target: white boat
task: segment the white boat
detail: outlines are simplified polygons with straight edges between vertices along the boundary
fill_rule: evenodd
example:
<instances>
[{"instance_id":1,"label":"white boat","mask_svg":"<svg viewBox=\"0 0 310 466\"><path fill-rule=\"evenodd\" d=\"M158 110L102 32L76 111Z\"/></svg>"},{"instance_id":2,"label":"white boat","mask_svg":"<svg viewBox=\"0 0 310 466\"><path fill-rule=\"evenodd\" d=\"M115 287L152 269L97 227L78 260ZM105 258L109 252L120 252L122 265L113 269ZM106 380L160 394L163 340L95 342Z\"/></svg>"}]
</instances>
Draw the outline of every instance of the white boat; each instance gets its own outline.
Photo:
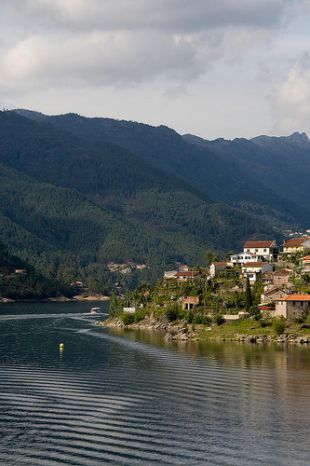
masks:
<instances>
[{"instance_id":1,"label":"white boat","mask_svg":"<svg viewBox=\"0 0 310 466\"><path fill-rule=\"evenodd\" d=\"M99 307L93 307L90 312L93 316L94 315L101 311L101 308Z\"/></svg>"}]
</instances>

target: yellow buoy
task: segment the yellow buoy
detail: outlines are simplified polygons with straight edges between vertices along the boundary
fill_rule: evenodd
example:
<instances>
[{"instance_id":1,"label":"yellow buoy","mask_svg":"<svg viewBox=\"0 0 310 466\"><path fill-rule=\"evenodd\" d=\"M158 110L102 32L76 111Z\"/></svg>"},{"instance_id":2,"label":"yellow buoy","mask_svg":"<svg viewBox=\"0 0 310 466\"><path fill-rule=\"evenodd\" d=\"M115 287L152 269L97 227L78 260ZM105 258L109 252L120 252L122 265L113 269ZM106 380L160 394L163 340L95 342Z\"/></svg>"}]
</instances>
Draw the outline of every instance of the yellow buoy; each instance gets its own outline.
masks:
<instances>
[{"instance_id":1,"label":"yellow buoy","mask_svg":"<svg viewBox=\"0 0 310 466\"><path fill-rule=\"evenodd\" d=\"M64 349L64 343L60 343L59 345L59 349L62 350Z\"/></svg>"}]
</instances>

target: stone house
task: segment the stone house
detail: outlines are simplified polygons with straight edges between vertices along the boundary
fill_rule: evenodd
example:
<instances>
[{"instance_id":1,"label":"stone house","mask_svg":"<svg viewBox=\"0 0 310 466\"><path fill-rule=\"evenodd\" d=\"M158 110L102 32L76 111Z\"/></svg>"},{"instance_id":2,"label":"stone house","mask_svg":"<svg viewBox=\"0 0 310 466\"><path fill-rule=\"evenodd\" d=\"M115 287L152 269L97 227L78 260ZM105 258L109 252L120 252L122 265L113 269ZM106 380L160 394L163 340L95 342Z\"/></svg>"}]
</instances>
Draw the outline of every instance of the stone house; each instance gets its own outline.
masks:
<instances>
[{"instance_id":1,"label":"stone house","mask_svg":"<svg viewBox=\"0 0 310 466\"><path fill-rule=\"evenodd\" d=\"M282 316L288 320L292 321L298 318L306 316L310 311L310 294L292 294L284 298L280 298L276 300L275 309L273 316L281 317Z\"/></svg>"},{"instance_id":2,"label":"stone house","mask_svg":"<svg viewBox=\"0 0 310 466\"><path fill-rule=\"evenodd\" d=\"M197 304L198 306L200 301L199 296L189 296L182 298L182 309L185 310L190 310L197 306Z\"/></svg>"},{"instance_id":3,"label":"stone house","mask_svg":"<svg viewBox=\"0 0 310 466\"><path fill-rule=\"evenodd\" d=\"M283 287L289 287L290 285L290 280L292 275L292 271L287 269L282 269L278 271L277 271L272 274L272 283L274 286Z\"/></svg>"},{"instance_id":4,"label":"stone house","mask_svg":"<svg viewBox=\"0 0 310 466\"><path fill-rule=\"evenodd\" d=\"M273 303L277 300L288 296L288 293L285 291L277 287L273 287L268 289L261 295L261 303L265 303L264 304L268 303Z\"/></svg>"}]
</instances>

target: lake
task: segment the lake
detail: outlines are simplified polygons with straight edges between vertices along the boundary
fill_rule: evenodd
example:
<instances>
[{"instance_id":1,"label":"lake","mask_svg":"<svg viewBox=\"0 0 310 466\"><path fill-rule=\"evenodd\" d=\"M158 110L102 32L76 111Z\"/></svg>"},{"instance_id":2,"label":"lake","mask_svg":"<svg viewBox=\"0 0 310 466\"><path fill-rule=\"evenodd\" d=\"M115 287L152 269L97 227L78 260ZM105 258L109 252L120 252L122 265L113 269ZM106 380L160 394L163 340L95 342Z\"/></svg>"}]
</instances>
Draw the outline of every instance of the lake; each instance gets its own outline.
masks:
<instances>
[{"instance_id":1,"label":"lake","mask_svg":"<svg viewBox=\"0 0 310 466\"><path fill-rule=\"evenodd\" d=\"M309 440L310 412L310 347L298 346L287 347L222 343L165 343L161 335L136 331L115 331L94 327L95 318L89 315L91 303L39 304L3 304L0 309L0 465L38 465L42 466L77 465L89 466L109 464L120 465L219 465L310 466ZM64 351L59 350L59 342L64 342ZM107 304L101 303L102 310L106 310Z\"/></svg>"}]
</instances>

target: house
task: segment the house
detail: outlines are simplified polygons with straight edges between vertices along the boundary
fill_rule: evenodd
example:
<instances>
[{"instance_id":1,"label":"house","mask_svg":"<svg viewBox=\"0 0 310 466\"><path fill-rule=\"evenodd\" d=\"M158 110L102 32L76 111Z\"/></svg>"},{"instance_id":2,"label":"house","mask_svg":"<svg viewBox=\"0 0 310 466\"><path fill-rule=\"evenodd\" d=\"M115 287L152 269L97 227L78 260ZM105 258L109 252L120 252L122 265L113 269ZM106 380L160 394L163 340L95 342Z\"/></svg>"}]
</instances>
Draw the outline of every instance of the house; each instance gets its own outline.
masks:
<instances>
[{"instance_id":1,"label":"house","mask_svg":"<svg viewBox=\"0 0 310 466\"><path fill-rule=\"evenodd\" d=\"M257 255L246 252L240 252L242 253L231 255L230 258L230 264L231 262L233 266L238 266L242 265L247 262L254 262L259 260Z\"/></svg>"},{"instance_id":2,"label":"house","mask_svg":"<svg viewBox=\"0 0 310 466\"><path fill-rule=\"evenodd\" d=\"M264 285L268 287L272 287L273 285L273 272L266 272L262 274L262 281Z\"/></svg>"},{"instance_id":3,"label":"house","mask_svg":"<svg viewBox=\"0 0 310 466\"><path fill-rule=\"evenodd\" d=\"M189 266L185 264L180 264L178 270L180 272L185 272L189 271Z\"/></svg>"},{"instance_id":4,"label":"house","mask_svg":"<svg viewBox=\"0 0 310 466\"><path fill-rule=\"evenodd\" d=\"M302 237L292 238L285 241L283 247L283 253L286 254L295 254L299 252L303 252L308 249L310 250L310 237L308 236L304 236Z\"/></svg>"},{"instance_id":5,"label":"house","mask_svg":"<svg viewBox=\"0 0 310 466\"><path fill-rule=\"evenodd\" d=\"M27 274L27 270L25 269L15 269L14 273L18 275L23 275Z\"/></svg>"},{"instance_id":6,"label":"house","mask_svg":"<svg viewBox=\"0 0 310 466\"><path fill-rule=\"evenodd\" d=\"M310 294L293 294L286 297L276 300L275 310L273 316L283 317L290 321L306 316L310 311Z\"/></svg>"},{"instance_id":7,"label":"house","mask_svg":"<svg viewBox=\"0 0 310 466\"><path fill-rule=\"evenodd\" d=\"M308 255L300 259L302 267L302 274L309 273L310 273L310 255Z\"/></svg>"},{"instance_id":8,"label":"house","mask_svg":"<svg viewBox=\"0 0 310 466\"><path fill-rule=\"evenodd\" d=\"M265 262L246 262L242 267L242 273L244 277L249 279L250 283L250 284L254 284L256 281L260 279L263 273L268 272L273 270L273 265L269 263Z\"/></svg>"},{"instance_id":9,"label":"house","mask_svg":"<svg viewBox=\"0 0 310 466\"><path fill-rule=\"evenodd\" d=\"M197 278L200 276L201 276L201 272L197 271L185 271L183 272L177 272L176 277L178 282L185 282L196 279Z\"/></svg>"},{"instance_id":10,"label":"house","mask_svg":"<svg viewBox=\"0 0 310 466\"><path fill-rule=\"evenodd\" d=\"M290 280L292 275L292 271L287 269L282 269L278 271L277 271L272 274L272 284L277 287L286 287L290 286Z\"/></svg>"},{"instance_id":11,"label":"house","mask_svg":"<svg viewBox=\"0 0 310 466\"><path fill-rule=\"evenodd\" d=\"M215 277L217 274L218 273L224 271L228 268L228 266L227 262L223 262L225 261L221 262L213 262L210 266L210 273L211 277Z\"/></svg>"},{"instance_id":12,"label":"house","mask_svg":"<svg viewBox=\"0 0 310 466\"><path fill-rule=\"evenodd\" d=\"M266 241L248 241L244 244L243 249L244 253L250 253L255 255L261 260L270 261L277 260L278 254L278 248L276 242L273 240Z\"/></svg>"},{"instance_id":13,"label":"house","mask_svg":"<svg viewBox=\"0 0 310 466\"><path fill-rule=\"evenodd\" d=\"M164 274L164 280L168 280L177 278L177 275L178 271L176 270L172 270L170 271L165 271Z\"/></svg>"},{"instance_id":14,"label":"house","mask_svg":"<svg viewBox=\"0 0 310 466\"><path fill-rule=\"evenodd\" d=\"M199 296L187 296L182 299L182 309L185 310L190 310L199 305L199 300L200 302Z\"/></svg>"},{"instance_id":15,"label":"house","mask_svg":"<svg viewBox=\"0 0 310 466\"><path fill-rule=\"evenodd\" d=\"M288 293L285 291L277 287L273 287L268 289L261 295L261 302L265 304L268 303L273 303L278 299L283 298L288 296Z\"/></svg>"},{"instance_id":16,"label":"house","mask_svg":"<svg viewBox=\"0 0 310 466\"><path fill-rule=\"evenodd\" d=\"M70 283L72 284L69 285L82 289L84 288L84 282L80 280L76 280Z\"/></svg>"},{"instance_id":17,"label":"house","mask_svg":"<svg viewBox=\"0 0 310 466\"><path fill-rule=\"evenodd\" d=\"M271 304L262 303L258 305L258 307L259 311L263 314L270 314L274 313L275 309L274 305L270 303Z\"/></svg>"}]
</instances>

